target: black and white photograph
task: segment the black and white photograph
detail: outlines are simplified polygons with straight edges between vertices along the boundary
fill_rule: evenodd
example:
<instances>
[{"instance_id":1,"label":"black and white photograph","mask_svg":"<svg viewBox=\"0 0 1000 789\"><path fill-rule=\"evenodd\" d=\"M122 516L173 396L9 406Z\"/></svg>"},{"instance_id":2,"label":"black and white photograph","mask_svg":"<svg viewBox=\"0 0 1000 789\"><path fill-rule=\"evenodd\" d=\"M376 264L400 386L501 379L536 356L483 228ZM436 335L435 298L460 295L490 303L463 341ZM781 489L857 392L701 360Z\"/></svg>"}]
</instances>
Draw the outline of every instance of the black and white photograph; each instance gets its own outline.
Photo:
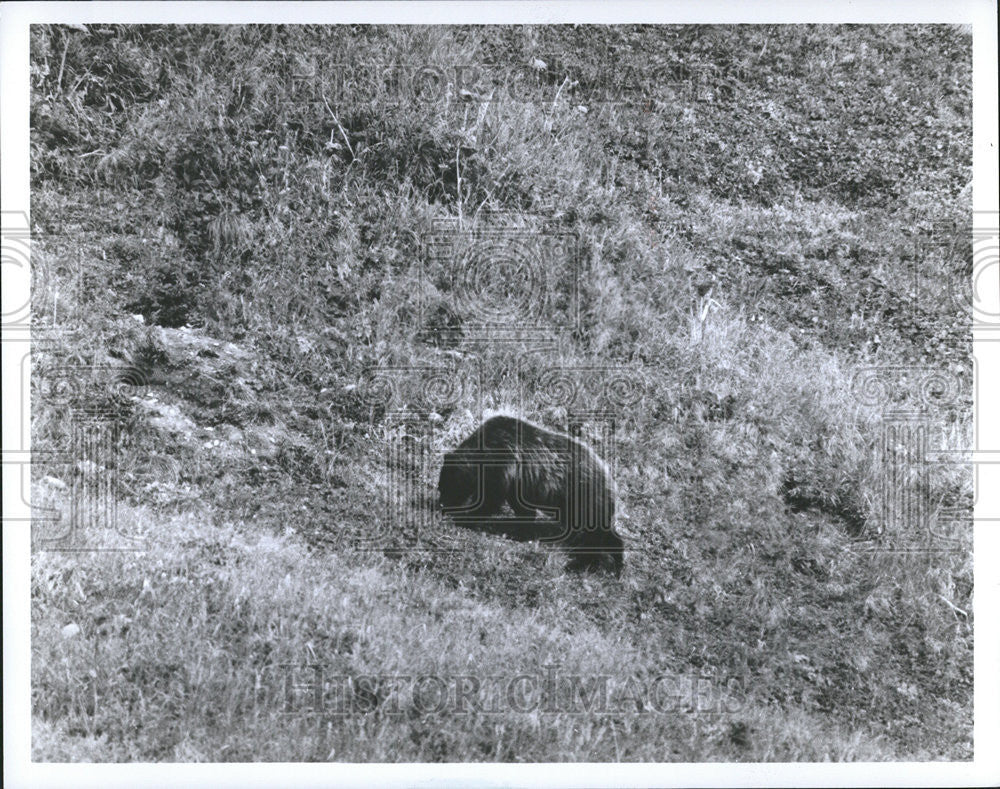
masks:
<instances>
[{"instance_id":1,"label":"black and white photograph","mask_svg":"<svg viewBox=\"0 0 1000 789\"><path fill-rule=\"evenodd\" d=\"M915 18L801 16L759 21L633 4L621 19L590 4L414 3L250 9L251 4L141 4L0 8L4 39L3 370L5 736L25 763L12 785L78 785L100 765L145 765L134 786L174 780L151 763L190 763L189 785L317 780L352 785L530 785L748 785L949 784L995 784L997 549L1000 430L988 407L1000 353L995 4L971 2ZM279 763L236 774L217 763Z\"/></svg>"}]
</instances>

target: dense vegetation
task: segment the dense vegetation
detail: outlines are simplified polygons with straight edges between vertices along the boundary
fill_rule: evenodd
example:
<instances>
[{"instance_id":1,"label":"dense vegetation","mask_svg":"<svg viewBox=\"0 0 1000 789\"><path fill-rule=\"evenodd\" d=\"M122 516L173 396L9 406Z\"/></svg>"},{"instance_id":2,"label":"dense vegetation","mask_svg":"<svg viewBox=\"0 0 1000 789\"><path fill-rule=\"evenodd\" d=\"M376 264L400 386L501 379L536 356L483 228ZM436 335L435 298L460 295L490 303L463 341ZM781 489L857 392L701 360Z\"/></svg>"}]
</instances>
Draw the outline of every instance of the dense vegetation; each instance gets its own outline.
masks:
<instances>
[{"instance_id":1,"label":"dense vegetation","mask_svg":"<svg viewBox=\"0 0 1000 789\"><path fill-rule=\"evenodd\" d=\"M115 545L122 532L143 538L146 552L35 553L33 570L34 744L36 759L157 760L702 760L955 759L972 757L972 535L954 514L970 507L971 477L961 465L907 469L893 489L921 500L932 528L885 517L884 409L916 413L940 444L964 446L971 424L969 317L963 307L970 270L971 34L953 27L198 27L32 28L32 225L36 235L34 448L62 450L83 412L100 411L115 451L107 458L42 468L35 503L60 508L88 475L113 479L118 521L75 534L89 545ZM629 553L623 578L564 573L561 557L541 546L457 532L430 512L436 458L468 433L485 409L513 409L555 428L566 423L567 406L548 397L541 382L553 369L627 367L643 385L643 397L616 416L613 459ZM432 241L441 222L573 239L574 254L552 263L547 316L562 320L556 341L539 353L524 335L474 344L475 321ZM629 709L449 713L394 696L389 682L359 682L360 676L544 676L553 665L563 675L649 683L658 676L699 678L737 700L710 713L686 699L669 714ZM349 715L310 715L261 690L274 677L311 664L346 678L363 705ZM393 416L370 389L372 369L437 368L471 385L428 404L404 385ZM387 518L383 505L393 462L417 482L407 523ZM882 371L889 395L871 398L857 384L871 367ZM423 433L397 412L424 413ZM401 461L388 445L416 447ZM58 398L60 374L74 385Z\"/></svg>"}]
</instances>

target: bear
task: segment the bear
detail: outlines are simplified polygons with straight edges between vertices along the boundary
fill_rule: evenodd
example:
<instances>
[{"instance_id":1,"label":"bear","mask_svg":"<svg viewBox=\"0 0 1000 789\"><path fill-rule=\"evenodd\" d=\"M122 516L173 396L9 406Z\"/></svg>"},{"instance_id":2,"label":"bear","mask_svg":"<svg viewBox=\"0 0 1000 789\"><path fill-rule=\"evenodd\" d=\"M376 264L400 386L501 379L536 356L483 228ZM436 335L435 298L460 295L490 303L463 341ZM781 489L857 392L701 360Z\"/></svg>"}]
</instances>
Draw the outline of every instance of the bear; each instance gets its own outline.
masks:
<instances>
[{"instance_id":1,"label":"bear","mask_svg":"<svg viewBox=\"0 0 1000 789\"><path fill-rule=\"evenodd\" d=\"M619 575L624 567L624 542L614 530L615 488L606 463L583 441L514 416L502 415L490 417L454 450L445 454L438 482L439 503L443 513L459 525L524 541L537 539L565 548L572 557L569 567L576 570L598 569L609 566ZM505 502L515 517L497 519ZM537 518L539 512L548 517Z\"/></svg>"}]
</instances>

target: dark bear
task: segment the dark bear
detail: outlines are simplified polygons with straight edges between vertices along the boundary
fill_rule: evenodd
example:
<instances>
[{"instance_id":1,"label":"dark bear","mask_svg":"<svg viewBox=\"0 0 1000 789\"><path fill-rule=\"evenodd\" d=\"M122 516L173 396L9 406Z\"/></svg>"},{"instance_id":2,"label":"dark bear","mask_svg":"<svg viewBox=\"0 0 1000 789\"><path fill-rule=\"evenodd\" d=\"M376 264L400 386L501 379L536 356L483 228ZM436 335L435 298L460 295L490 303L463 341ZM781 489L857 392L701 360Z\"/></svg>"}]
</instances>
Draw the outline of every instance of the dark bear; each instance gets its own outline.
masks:
<instances>
[{"instance_id":1,"label":"dark bear","mask_svg":"<svg viewBox=\"0 0 1000 789\"><path fill-rule=\"evenodd\" d=\"M440 508L459 525L524 540L537 539L566 548L573 558L570 566L574 569L593 569L610 563L616 574L622 570L624 544L613 528L615 501L614 486L605 463L582 441L511 416L495 416L487 420L453 451L445 454L438 485ZM515 517L497 519L505 502ZM548 517L537 520L538 512Z\"/></svg>"}]
</instances>

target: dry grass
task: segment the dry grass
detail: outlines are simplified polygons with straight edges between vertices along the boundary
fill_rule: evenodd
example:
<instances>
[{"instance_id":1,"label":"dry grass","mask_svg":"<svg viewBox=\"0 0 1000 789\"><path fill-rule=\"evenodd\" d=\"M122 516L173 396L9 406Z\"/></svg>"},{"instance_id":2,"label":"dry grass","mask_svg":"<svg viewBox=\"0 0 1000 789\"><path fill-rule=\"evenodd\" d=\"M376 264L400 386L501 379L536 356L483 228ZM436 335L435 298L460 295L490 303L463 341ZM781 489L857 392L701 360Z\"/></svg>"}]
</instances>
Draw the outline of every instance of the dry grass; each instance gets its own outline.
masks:
<instances>
[{"instance_id":1,"label":"dry grass","mask_svg":"<svg viewBox=\"0 0 1000 789\"><path fill-rule=\"evenodd\" d=\"M966 213L970 145L968 36L951 28L729 29L707 38L691 28L602 30L530 29L96 28L90 33L41 26L32 30L34 262L43 276L33 289L37 337L33 446L64 450L78 408L102 406L118 444L95 468L40 467L72 488L87 473L115 477L122 519L148 539L145 553L35 554L33 569L34 757L79 760L810 760L971 758L972 682L971 534L936 543L913 522L879 532L881 413L851 388L858 368L924 365L954 373L957 395L927 416L947 441L966 441L971 421L967 321L952 295L967 285L966 255L940 228ZM556 428L568 415L541 387L553 369L625 367L646 384L642 401L616 415L614 462L629 553L623 580L563 574L561 558L536 546L456 532L426 508L438 457L488 409L511 409ZM576 252L549 261L548 314L563 319L578 308L556 347L533 353L520 341L471 346L428 330L465 331L473 322L443 260L428 251L437 221L556 230L575 238ZM696 677L741 690L739 707L722 715L571 712L431 712L363 676L543 677L552 665L569 677ZM360 60L374 65L482 63L486 101L464 101L456 90L434 101L393 101L393 87L332 65ZM372 368L445 368L465 383L452 400L426 408L415 377L401 383L405 405L430 416L431 436L388 418L366 387ZM287 664L354 678L355 715L309 716L267 689ZM970 504L971 475L958 466L902 482L938 515ZM652 70L678 63L711 79L736 79L738 101L676 94ZM386 519L389 440L422 450L397 461L415 483L411 518ZM633 67L648 103L590 101ZM281 52L317 56L316 94L304 95ZM65 366L86 386L60 400L44 394ZM137 392L110 391L108 374L132 365ZM603 52L630 52L620 70L603 70ZM908 290L915 259L926 290ZM524 65L559 52L548 72ZM581 85L555 96L570 72ZM523 101L497 100L515 84Z\"/></svg>"}]
</instances>

